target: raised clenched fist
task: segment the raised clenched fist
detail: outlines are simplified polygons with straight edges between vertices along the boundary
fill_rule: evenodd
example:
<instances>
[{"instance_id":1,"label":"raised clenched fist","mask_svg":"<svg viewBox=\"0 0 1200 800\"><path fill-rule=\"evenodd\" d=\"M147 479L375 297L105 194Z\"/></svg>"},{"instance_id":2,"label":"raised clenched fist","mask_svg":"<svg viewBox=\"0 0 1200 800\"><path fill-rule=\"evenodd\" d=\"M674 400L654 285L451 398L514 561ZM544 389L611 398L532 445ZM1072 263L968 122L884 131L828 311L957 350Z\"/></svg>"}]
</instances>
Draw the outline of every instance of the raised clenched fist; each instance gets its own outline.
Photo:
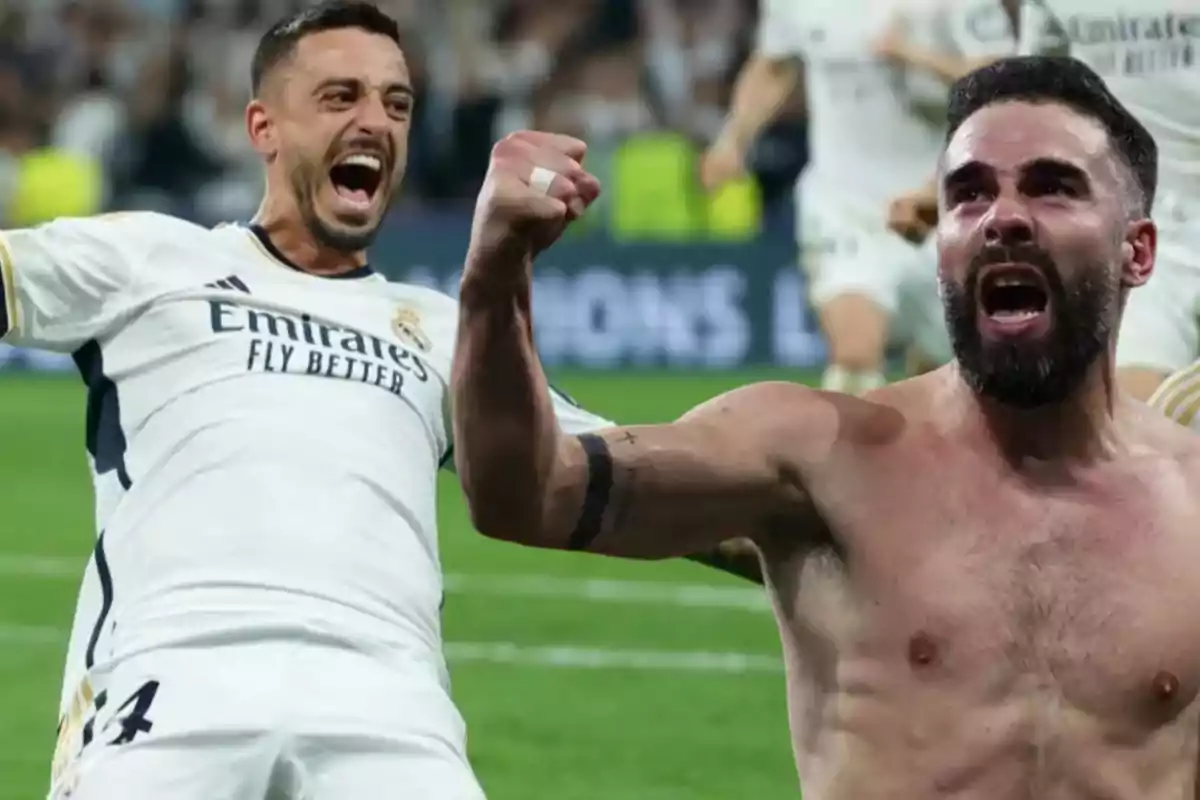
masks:
<instances>
[{"instance_id":1,"label":"raised clenched fist","mask_svg":"<svg viewBox=\"0 0 1200 800\"><path fill-rule=\"evenodd\" d=\"M564 135L535 131L521 131L506 136L493 147L488 172L476 203L466 271L502 272L506 269L527 269L529 260L556 241L569 223L580 216L600 194L600 183L582 167L587 148L583 141Z\"/></svg>"}]
</instances>

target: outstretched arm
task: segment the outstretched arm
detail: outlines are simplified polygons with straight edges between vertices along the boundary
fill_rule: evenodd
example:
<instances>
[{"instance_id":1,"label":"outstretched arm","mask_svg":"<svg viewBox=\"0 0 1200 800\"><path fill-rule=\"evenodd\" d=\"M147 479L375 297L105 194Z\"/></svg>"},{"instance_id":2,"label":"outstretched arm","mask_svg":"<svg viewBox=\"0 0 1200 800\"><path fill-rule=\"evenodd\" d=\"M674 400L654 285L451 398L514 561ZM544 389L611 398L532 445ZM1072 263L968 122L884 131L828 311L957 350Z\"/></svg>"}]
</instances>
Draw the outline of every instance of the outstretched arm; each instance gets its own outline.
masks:
<instances>
[{"instance_id":1,"label":"outstretched arm","mask_svg":"<svg viewBox=\"0 0 1200 800\"><path fill-rule=\"evenodd\" d=\"M626 557L656 558L691 555L741 535L752 535L782 517L800 514L806 502L798 471L784 455L797 437L792 420L811 420L804 406L817 395L800 386L786 383L756 384L713 399L672 424L615 428L577 435L563 434L554 416L549 388L535 349L532 322L532 261L598 193L598 184L580 166L586 149L582 142L553 134L521 132L498 142L479 201L460 288L459 324L452 375L452 413L456 466L476 528L487 535L549 548L586 549Z\"/></svg>"},{"instance_id":2,"label":"outstretched arm","mask_svg":"<svg viewBox=\"0 0 1200 800\"><path fill-rule=\"evenodd\" d=\"M752 542L743 537L721 543L711 550L686 556L689 560L760 585L764 583L758 551ZM564 393L551 386L550 391L552 403L559 428L565 434L579 434L613 427L615 423L589 412ZM453 445L440 465L452 471L456 468L453 458ZM446 417L448 424L451 417L448 404Z\"/></svg>"},{"instance_id":3,"label":"outstretched arm","mask_svg":"<svg viewBox=\"0 0 1200 800\"><path fill-rule=\"evenodd\" d=\"M799 516L807 501L798 476L782 455L797 432L792 419L804 419L816 395L802 386L768 382L738 389L703 404L672 424L620 427L579 435L564 435L555 419L549 388L534 347L528 281L508 285L464 278L460 295L460 321L452 381L456 465L475 527L485 535L542 547L587 550L635 558L662 558L695 554L742 535L751 535L779 517Z\"/></svg>"},{"instance_id":4,"label":"outstretched arm","mask_svg":"<svg viewBox=\"0 0 1200 800\"><path fill-rule=\"evenodd\" d=\"M799 516L807 501L797 476L788 469L750 411L762 418L781 403L777 396L804 388L787 384L758 384L718 397L672 424L623 427L575 436L562 435L548 409L545 381L531 345L516 345L527 334L485 325L465 307L454 378L457 465L476 529L489 536L541 547L583 550L634 558L660 558L691 555L743 534L752 535L780 517ZM527 355L509 361L507 355L521 350Z\"/></svg>"}]
</instances>

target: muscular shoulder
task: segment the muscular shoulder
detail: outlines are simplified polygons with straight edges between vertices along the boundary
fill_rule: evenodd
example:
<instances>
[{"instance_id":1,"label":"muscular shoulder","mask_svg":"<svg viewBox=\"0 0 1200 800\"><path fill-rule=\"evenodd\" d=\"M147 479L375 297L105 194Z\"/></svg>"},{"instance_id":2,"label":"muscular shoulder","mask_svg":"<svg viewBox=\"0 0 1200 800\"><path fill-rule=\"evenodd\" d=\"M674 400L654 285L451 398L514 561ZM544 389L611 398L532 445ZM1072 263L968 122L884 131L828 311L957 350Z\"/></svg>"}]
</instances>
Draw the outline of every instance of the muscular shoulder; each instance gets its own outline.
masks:
<instances>
[{"instance_id":1,"label":"muscular shoulder","mask_svg":"<svg viewBox=\"0 0 1200 800\"><path fill-rule=\"evenodd\" d=\"M685 415L684 420L699 418L718 424L726 424L741 435L753 435L783 459L801 465L821 464L835 449L882 446L895 439L905 427L905 414L891 396L885 395L863 398L815 389L800 384L782 381L771 381L748 385L716 397Z\"/></svg>"}]
</instances>

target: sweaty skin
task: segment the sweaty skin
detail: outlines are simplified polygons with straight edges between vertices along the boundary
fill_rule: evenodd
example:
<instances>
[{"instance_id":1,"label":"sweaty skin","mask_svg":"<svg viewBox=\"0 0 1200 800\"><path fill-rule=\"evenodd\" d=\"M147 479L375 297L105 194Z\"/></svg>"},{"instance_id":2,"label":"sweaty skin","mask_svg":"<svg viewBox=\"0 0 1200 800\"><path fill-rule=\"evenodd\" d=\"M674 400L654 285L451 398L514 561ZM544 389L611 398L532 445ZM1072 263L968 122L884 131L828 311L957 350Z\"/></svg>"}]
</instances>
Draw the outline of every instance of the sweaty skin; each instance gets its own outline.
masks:
<instances>
[{"instance_id":1,"label":"sweaty skin","mask_svg":"<svg viewBox=\"0 0 1200 800\"><path fill-rule=\"evenodd\" d=\"M1016 463L999 450L976 402L952 365L859 399L788 384L757 384L716 399L675 425L621 428L604 433L615 477L589 551L626 557L667 558L686 545L697 526L738 527L761 549L787 667L787 700L795 758L805 797L817 800L973 799L1170 800L1193 796L1200 720L1200 638L1195 609L1200 606L1200 502L1200 439L1134 399L1117 400L1102 455L1074 460L1028 458ZM536 546L562 548L568 532L578 534L591 473L577 439L563 439L563 464L541 539L518 536L477 515L482 532ZM720 477L710 474L709 453L724 453Z\"/></svg>"},{"instance_id":2,"label":"sweaty skin","mask_svg":"<svg viewBox=\"0 0 1200 800\"><path fill-rule=\"evenodd\" d=\"M674 423L567 436L557 430L532 335L529 254L556 235L562 219L522 189L531 162L578 175L582 146L571 146L572 162L537 137L495 162L463 278L453 387L456 458L475 526L488 536L533 546L645 559L670 558L744 535L759 549L782 640L793 750L807 800L1176 800L1195 797L1200 726L1200 438L1116 388L1112 361L1122 302L1153 270L1155 231L1099 123L1056 104L1009 101L978 110L957 130L944 155L938 267L958 359L947 367L857 398L782 382L753 384L710 400ZM1040 309L1015 318L993 304L988 274L1038 274L1047 288ZM518 238L537 235L537 248Z\"/></svg>"},{"instance_id":3,"label":"sweaty skin","mask_svg":"<svg viewBox=\"0 0 1200 800\"><path fill-rule=\"evenodd\" d=\"M831 396L793 400L819 405L838 433L824 456L803 465L804 482L825 533L798 542L785 528L759 536L787 663L789 706L796 757L807 798L1117 798L1140 799L1193 797L1200 709L1200 636L1192 610L1200 598L1193 560L1200 557L1200 449L1192 437L1132 399L1115 411L1111 457L1086 465L1031 462L1017 467L1000 455L951 368L880 391L870 402Z\"/></svg>"}]
</instances>

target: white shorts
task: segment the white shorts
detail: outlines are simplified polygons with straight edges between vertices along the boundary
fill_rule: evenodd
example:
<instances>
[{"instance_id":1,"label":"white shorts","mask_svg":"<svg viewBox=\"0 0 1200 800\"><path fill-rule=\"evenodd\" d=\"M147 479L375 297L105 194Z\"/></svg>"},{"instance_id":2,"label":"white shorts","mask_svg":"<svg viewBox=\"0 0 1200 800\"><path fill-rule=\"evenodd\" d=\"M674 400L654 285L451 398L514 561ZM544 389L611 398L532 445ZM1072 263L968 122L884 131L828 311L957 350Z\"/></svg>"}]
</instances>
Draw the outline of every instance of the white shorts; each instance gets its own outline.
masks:
<instances>
[{"instance_id":1,"label":"white shorts","mask_svg":"<svg viewBox=\"0 0 1200 800\"><path fill-rule=\"evenodd\" d=\"M482 800L484 795L465 757L465 724L443 689L407 678L407 673L353 651L310 645L271 643L155 652L132 658L111 669L93 671L88 692L96 697L87 732L68 746L67 760L58 766L50 800L339 800L375 797L410 797L425 800Z\"/></svg>"},{"instance_id":2,"label":"white shorts","mask_svg":"<svg viewBox=\"0 0 1200 800\"><path fill-rule=\"evenodd\" d=\"M936 242L932 234L916 251L912 264L917 268L908 270L901 280L896 314L892 317L891 338L894 344L914 347L927 363L934 365L942 365L950 362L954 356L945 319L945 314L938 283Z\"/></svg>"},{"instance_id":3,"label":"white shorts","mask_svg":"<svg viewBox=\"0 0 1200 800\"><path fill-rule=\"evenodd\" d=\"M1169 373L1185 368L1200 356L1200 227L1195 223L1200 217L1200 201L1186 202L1167 196L1156 203L1156 218L1159 223L1158 251L1154 273L1146 284L1130 292L1118 337L1116 363L1117 367L1142 367Z\"/></svg>"},{"instance_id":4,"label":"white shorts","mask_svg":"<svg viewBox=\"0 0 1200 800\"><path fill-rule=\"evenodd\" d=\"M927 360L939 364L948 362L952 357L937 281L935 241L931 235L921 246L915 246L887 229L882 207L877 215L866 215L861 204L840 202L835 197L818 195L803 206L801 221L801 265L807 275L811 304L818 307L839 296L854 294L868 297L888 315L891 321L890 340L895 345L916 347Z\"/></svg>"}]
</instances>

